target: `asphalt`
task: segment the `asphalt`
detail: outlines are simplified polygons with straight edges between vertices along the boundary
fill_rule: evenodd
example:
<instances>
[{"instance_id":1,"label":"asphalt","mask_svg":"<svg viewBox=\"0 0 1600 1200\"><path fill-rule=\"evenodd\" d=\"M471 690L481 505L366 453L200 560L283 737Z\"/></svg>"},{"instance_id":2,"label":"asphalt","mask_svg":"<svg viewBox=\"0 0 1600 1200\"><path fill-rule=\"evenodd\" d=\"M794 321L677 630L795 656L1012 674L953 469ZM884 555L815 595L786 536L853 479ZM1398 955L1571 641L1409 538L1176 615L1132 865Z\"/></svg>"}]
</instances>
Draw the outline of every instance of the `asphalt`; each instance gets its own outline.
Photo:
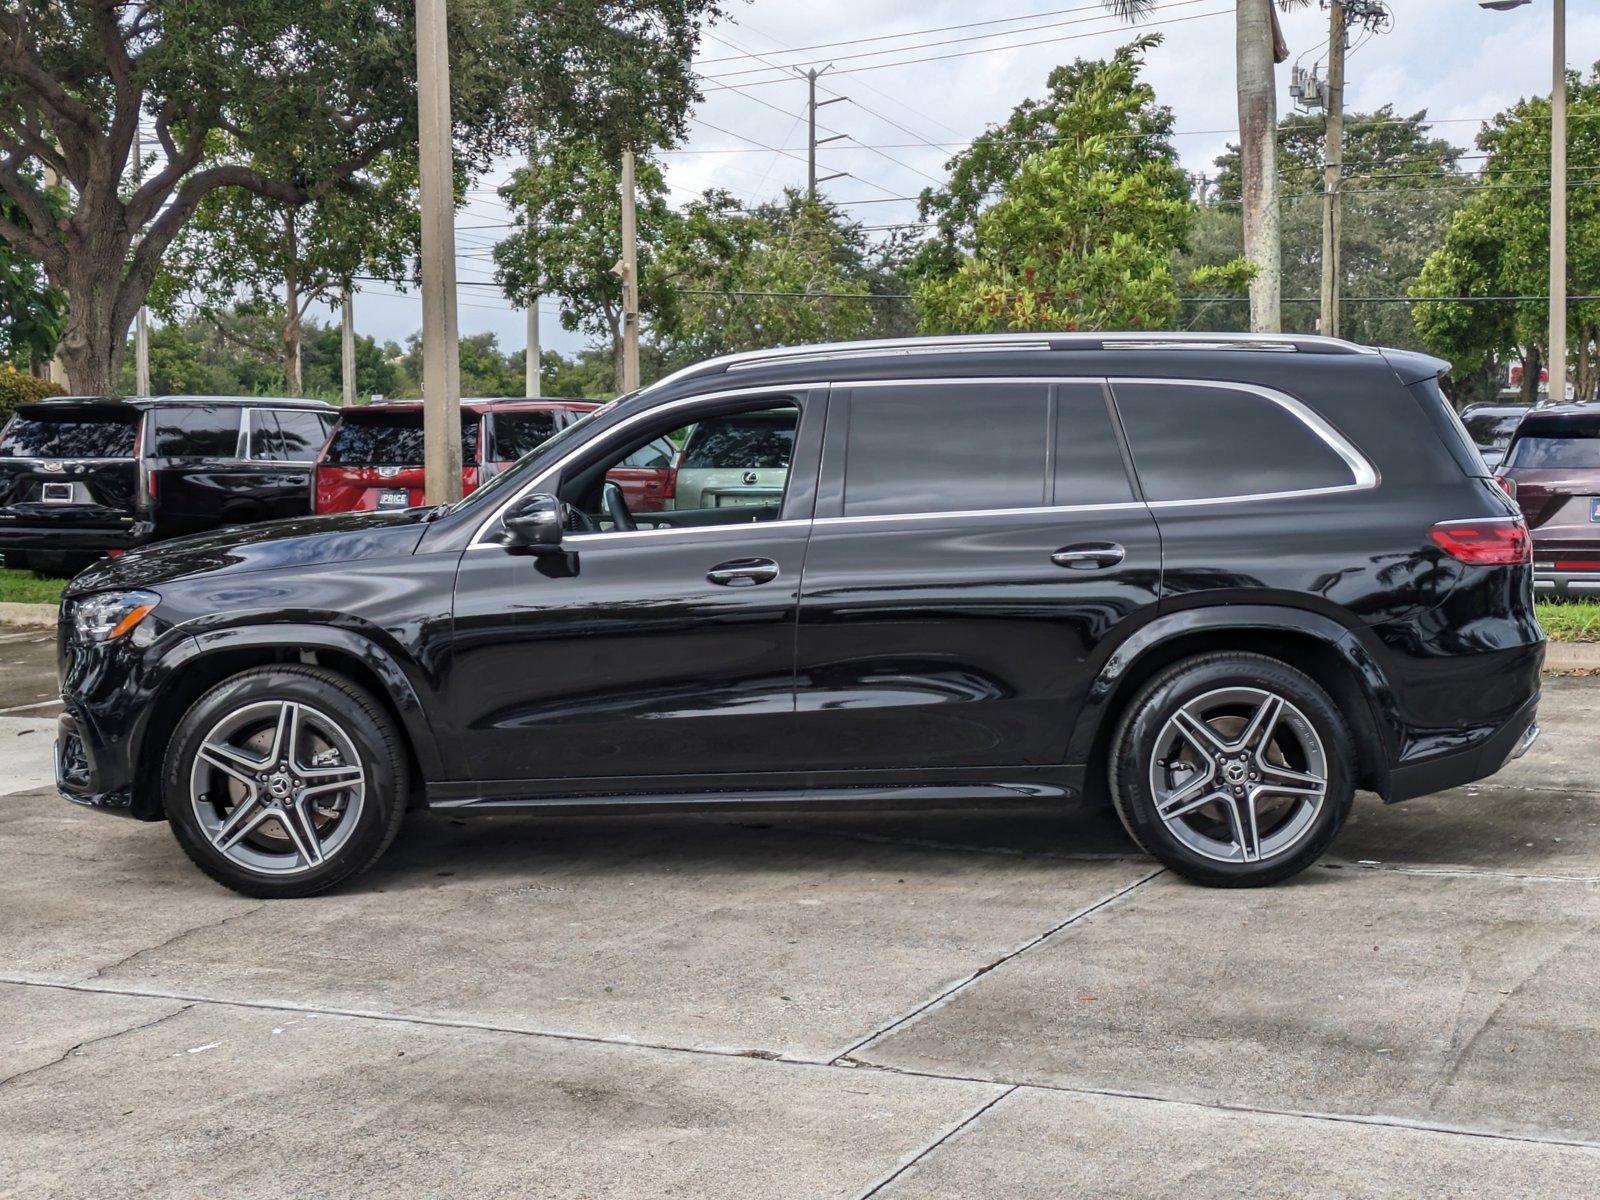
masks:
<instances>
[{"instance_id":1,"label":"asphalt","mask_svg":"<svg viewBox=\"0 0 1600 1200\"><path fill-rule=\"evenodd\" d=\"M0 1196L1008 1197L1591 1196L1600 1159L1600 769L1593 752L1600 679L1549 678L1536 749L1491 781L1392 808L1364 796L1326 863L1273 890L1222 893L1189 887L1135 852L1105 813L1072 810L736 817L411 819L385 860L353 888L311 901L261 903L222 891L191 868L165 830L73 808L47 790L52 656L47 638L0 638L0 895Z\"/></svg>"}]
</instances>

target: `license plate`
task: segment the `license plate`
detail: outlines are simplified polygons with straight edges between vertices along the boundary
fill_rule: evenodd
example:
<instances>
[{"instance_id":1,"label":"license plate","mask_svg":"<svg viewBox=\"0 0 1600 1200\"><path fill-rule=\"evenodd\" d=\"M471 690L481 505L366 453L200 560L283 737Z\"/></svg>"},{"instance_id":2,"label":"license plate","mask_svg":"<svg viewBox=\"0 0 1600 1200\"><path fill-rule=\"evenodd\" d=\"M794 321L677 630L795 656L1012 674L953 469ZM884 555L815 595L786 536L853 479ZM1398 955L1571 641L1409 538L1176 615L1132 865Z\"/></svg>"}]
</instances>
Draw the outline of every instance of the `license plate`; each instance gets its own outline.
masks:
<instances>
[{"instance_id":1,"label":"license plate","mask_svg":"<svg viewBox=\"0 0 1600 1200\"><path fill-rule=\"evenodd\" d=\"M403 489L381 489L378 493L376 505L377 509L404 509L410 507L410 490Z\"/></svg>"},{"instance_id":2,"label":"license plate","mask_svg":"<svg viewBox=\"0 0 1600 1200\"><path fill-rule=\"evenodd\" d=\"M1594 522L1600 522L1600 498L1591 499L1591 505L1590 520Z\"/></svg>"},{"instance_id":3,"label":"license plate","mask_svg":"<svg viewBox=\"0 0 1600 1200\"><path fill-rule=\"evenodd\" d=\"M42 500L46 503L72 503L74 493L72 484L68 482L47 482L42 485Z\"/></svg>"}]
</instances>

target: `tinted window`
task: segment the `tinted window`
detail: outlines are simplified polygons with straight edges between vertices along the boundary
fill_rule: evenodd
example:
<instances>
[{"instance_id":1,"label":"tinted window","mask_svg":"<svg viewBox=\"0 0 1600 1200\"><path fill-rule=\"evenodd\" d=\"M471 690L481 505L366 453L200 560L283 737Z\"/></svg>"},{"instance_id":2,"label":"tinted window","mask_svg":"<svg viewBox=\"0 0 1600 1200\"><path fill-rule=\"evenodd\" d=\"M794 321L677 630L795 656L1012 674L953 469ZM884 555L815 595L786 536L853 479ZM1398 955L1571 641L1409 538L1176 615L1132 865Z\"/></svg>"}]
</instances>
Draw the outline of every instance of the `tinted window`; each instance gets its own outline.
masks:
<instances>
[{"instance_id":1,"label":"tinted window","mask_svg":"<svg viewBox=\"0 0 1600 1200\"><path fill-rule=\"evenodd\" d=\"M239 421L240 409L232 407L197 405L188 405L181 407L159 408L154 413L155 436L154 454L158 457L236 457L238 453Z\"/></svg>"},{"instance_id":2,"label":"tinted window","mask_svg":"<svg viewBox=\"0 0 1600 1200\"><path fill-rule=\"evenodd\" d=\"M1511 416L1483 414L1468 415L1462 419L1477 448L1484 449L1505 447L1521 422L1523 414L1519 413Z\"/></svg>"},{"instance_id":3,"label":"tinted window","mask_svg":"<svg viewBox=\"0 0 1600 1200\"><path fill-rule=\"evenodd\" d=\"M1327 443L1293 413L1265 397L1220 386L1115 383L1115 397L1146 499L1156 502L1268 494L1347 485L1354 483L1353 471Z\"/></svg>"},{"instance_id":4,"label":"tinted window","mask_svg":"<svg viewBox=\"0 0 1600 1200\"><path fill-rule=\"evenodd\" d=\"M87 417L68 416L58 417L14 417L0 435L0 457L77 458L132 458L136 445L138 416L131 413L125 416Z\"/></svg>"},{"instance_id":5,"label":"tinted window","mask_svg":"<svg viewBox=\"0 0 1600 1200\"><path fill-rule=\"evenodd\" d=\"M424 462L423 414L420 410L404 412L343 413L324 460L327 464L344 465L421 466ZM462 416L462 455L464 465L476 464L479 419L476 415L467 414Z\"/></svg>"},{"instance_id":6,"label":"tinted window","mask_svg":"<svg viewBox=\"0 0 1600 1200\"><path fill-rule=\"evenodd\" d=\"M537 448L556 432L557 424L556 413L549 411L532 411L519 413L505 412L493 414L490 418L494 429L495 462L512 462Z\"/></svg>"},{"instance_id":7,"label":"tinted window","mask_svg":"<svg viewBox=\"0 0 1600 1200\"><path fill-rule=\"evenodd\" d=\"M850 393L844 493L844 515L896 514L1039 506L1046 503L1046 449L1049 439L1049 388L1045 385L980 383L855 389Z\"/></svg>"},{"instance_id":8,"label":"tinted window","mask_svg":"<svg viewBox=\"0 0 1600 1200\"><path fill-rule=\"evenodd\" d=\"M775 469L787 467L791 456L795 424L795 410L786 409L775 413L745 413L712 418L697 425L689 436L681 466L687 469L708 469L738 467L756 469Z\"/></svg>"},{"instance_id":9,"label":"tinted window","mask_svg":"<svg viewBox=\"0 0 1600 1200\"><path fill-rule=\"evenodd\" d=\"M1056 388L1055 486L1054 504L1073 505L1127 502L1134 497L1103 389L1097 384L1064 384Z\"/></svg>"},{"instance_id":10,"label":"tinted window","mask_svg":"<svg viewBox=\"0 0 1600 1200\"><path fill-rule=\"evenodd\" d=\"M1582 437L1523 436L1515 442L1506 460L1506 467L1534 469L1600 469L1600 436Z\"/></svg>"},{"instance_id":11,"label":"tinted window","mask_svg":"<svg viewBox=\"0 0 1600 1200\"><path fill-rule=\"evenodd\" d=\"M251 412L251 457L260 460L308 462L315 460L325 441L332 422L331 416L313 411L279 410L262 409Z\"/></svg>"}]
</instances>

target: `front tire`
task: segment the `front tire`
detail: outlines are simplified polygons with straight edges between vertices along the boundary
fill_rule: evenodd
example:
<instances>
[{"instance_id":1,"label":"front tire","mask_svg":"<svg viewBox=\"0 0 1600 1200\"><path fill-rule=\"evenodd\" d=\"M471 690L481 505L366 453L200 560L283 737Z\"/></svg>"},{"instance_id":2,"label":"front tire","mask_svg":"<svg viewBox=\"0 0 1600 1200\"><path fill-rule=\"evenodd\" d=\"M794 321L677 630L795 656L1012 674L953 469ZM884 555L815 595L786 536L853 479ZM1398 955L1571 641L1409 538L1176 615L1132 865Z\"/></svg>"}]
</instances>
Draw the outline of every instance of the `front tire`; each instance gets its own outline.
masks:
<instances>
[{"instance_id":1,"label":"front tire","mask_svg":"<svg viewBox=\"0 0 1600 1200\"><path fill-rule=\"evenodd\" d=\"M181 720L168 745L162 772L163 803L175 836L188 857L215 880L240 893L261 898L303 897L323 892L359 875L379 858L398 832L409 790L408 762L401 736L377 699L335 672L308 666L285 665L251 669L225 680L199 698Z\"/></svg>"},{"instance_id":2,"label":"front tire","mask_svg":"<svg viewBox=\"0 0 1600 1200\"><path fill-rule=\"evenodd\" d=\"M1289 878L1320 858L1341 828L1353 801L1355 769L1353 742L1347 724L1327 694L1310 677L1280 661L1260 655L1230 652L1199 656L1172 665L1147 682L1123 712L1110 751L1110 783L1117 813L1133 839L1168 867L1196 883L1221 887L1263 886Z\"/></svg>"}]
</instances>

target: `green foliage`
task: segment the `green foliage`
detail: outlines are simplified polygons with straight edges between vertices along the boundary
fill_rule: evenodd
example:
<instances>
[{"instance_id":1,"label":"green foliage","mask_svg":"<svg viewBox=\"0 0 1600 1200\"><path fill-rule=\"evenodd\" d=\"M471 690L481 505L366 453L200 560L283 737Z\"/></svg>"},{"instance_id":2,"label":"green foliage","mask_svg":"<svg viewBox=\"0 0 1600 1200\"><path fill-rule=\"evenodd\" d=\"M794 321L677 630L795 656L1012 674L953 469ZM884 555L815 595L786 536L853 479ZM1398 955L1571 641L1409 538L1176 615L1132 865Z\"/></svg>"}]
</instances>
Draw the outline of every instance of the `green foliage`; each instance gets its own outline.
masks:
<instances>
[{"instance_id":1,"label":"green foliage","mask_svg":"<svg viewBox=\"0 0 1600 1200\"><path fill-rule=\"evenodd\" d=\"M48 380L18 371L8 364L0 364L0 424L5 423L19 404L29 403L49 396L61 394L63 389Z\"/></svg>"},{"instance_id":2,"label":"green foliage","mask_svg":"<svg viewBox=\"0 0 1600 1200\"><path fill-rule=\"evenodd\" d=\"M59 289L49 284L37 260L12 250L4 241L0 241L0 361L24 367L36 362L43 363L51 358L63 327L65 318L65 294ZM0 222L10 222L21 228L31 228L26 215L8 196L0 191ZM59 188L44 193L52 211L58 214L64 210L65 199Z\"/></svg>"},{"instance_id":3,"label":"green foliage","mask_svg":"<svg viewBox=\"0 0 1600 1200\"><path fill-rule=\"evenodd\" d=\"M1503 295L1544 295L1548 290L1550 209L1549 196L1550 108L1546 98L1524 99L1496 116L1478 137L1479 148L1487 153L1480 188L1454 216L1442 244L1430 257L1411 294L1436 300L1415 306L1416 331L1428 346L1454 361L1458 375L1482 375L1508 356L1539 362L1547 340L1549 309L1546 300L1470 303L1467 298ZM1600 292L1600 189L1580 183L1568 191L1569 290L1576 295ZM1569 160L1579 163L1600 161L1600 72L1585 79L1569 77ZM1581 400L1600 396L1600 366L1595 347L1600 337L1600 302L1572 302L1568 315L1568 344L1576 363L1576 391ZM1552 368L1552 380L1562 373Z\"/></svg>"},{"instance_id":4,"label":"green foliage","mask_svg":"<svg viewBox=\"0 0 1600 1200\"><path fill-rule=\"evenodd\" d=\"M500 351L496 333L485 332L460 339L460 394L464 397L479 398L521 396L526 392L522 353L507 355ZM400 364L404 377L401 395L422 395L422 341L420 332L408 338L406 353Z\"/></svg>"},{"instance_id":5,"label":"green foliage","mask_svg":"<svg viewBox=\"0 0 1600 1200\"><path fill-rule=\"evenodd\" d=\"M953 166L964 190L941 210L941 239L918 263L925 271L914 288L926 332L1051 329L1168 328L1177 320L1180 285L1172 260L1185 244L1196 210L1166 134L1171 115L1155 105L1152 88L1139 79L1144 52L1158 39L1143 37L1104 62L1076 63L1053 74L1045 144L1022 157L1010 175L994 174L1001 164L1010 171L1017 144L1006 139L973 146L982 168L968 173L960 157ZM1243 261L1214 265L1191 284L1215 288L1243 286L1251 275ZM1044 107L1029 101L1017 110L1006 129L1036 134ZM999 183L998 199L971 219L970 236L964 231L968 216L994 181ZM971 245L951 274L943 253ZM938 209L925 198L925 212Z\"/></svg>"},{"instance_id":6,"label":"green foliage","mask_svg":"<svg viewBox=\"0 0 1600 1200\"><path fill-rule=\"evenodd\" d=\"M1557 642L1600 642L1600 603L1589 601L1570 601L1566 602L1542 601L1536 604L1537 617L1550 640Z\"/></svg>"}]
</instances>

